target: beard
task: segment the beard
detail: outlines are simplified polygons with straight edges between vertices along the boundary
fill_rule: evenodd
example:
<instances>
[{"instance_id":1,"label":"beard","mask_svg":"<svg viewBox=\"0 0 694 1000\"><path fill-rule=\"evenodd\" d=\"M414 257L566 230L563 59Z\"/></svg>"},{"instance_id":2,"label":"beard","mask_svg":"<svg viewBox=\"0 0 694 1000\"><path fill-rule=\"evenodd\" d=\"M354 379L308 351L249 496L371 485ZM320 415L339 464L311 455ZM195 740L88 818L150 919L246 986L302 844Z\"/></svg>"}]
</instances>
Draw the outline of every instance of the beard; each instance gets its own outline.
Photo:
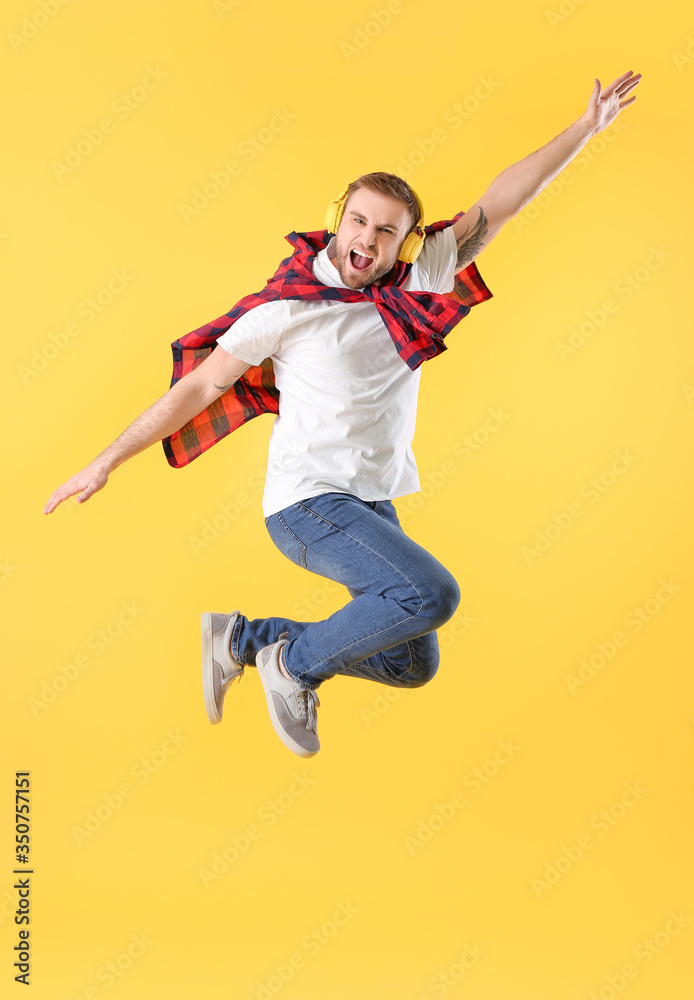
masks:
<instances>
[{"instance_id":1,"label":"beard","mask_svg":"<svg viewBox=\"0 0 694 1000\"><path fill-rule=\"evenodd\" d=\"M336 255L332 262L337 269L343 283L349 288L360 289L374 283L379 283L394 267L396 260L379 261L374 258L373 262L362 273L351 264L350 248L346 252L336 243L335 247Z\"/></svg>"}]
</instances>

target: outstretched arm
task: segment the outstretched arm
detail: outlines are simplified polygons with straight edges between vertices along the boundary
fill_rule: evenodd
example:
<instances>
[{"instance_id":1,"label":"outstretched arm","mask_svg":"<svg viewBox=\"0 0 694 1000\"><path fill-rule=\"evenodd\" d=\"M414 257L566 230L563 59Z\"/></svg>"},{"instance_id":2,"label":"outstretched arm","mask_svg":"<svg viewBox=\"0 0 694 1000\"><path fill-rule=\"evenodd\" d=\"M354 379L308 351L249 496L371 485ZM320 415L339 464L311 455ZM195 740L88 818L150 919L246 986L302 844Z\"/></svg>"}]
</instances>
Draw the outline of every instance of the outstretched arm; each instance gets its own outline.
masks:
<instances>
[{"instance_id":1,"label":"outstretched arm","mask_svg":"<svg viewBox=\"0 0 694 1000\"><path fill-rule=\"evenodd\" d=\"M496 177L487 190L453 226L457 247L456 271L464 269L494 237L506 222L519 212L543 190L568 164L589 140L610 125L621 110L634 102L636 95L625 99L641 79L641 73L634 76L632 70L619 77L603 90L597 78L586 110L577 120L547 144L506 169Z\"/></svg>"},{"instance_id":2,"label":"outstretched arm","mask_svg":"<svg viewBox=\"0 0 694 1000\"><path fill-rule=\"evenodd\" d=\"M44 509L44 514L49 514L69 497L78 494L77 502L82 503L105 486L110 473L129 458L173 433L202 411L233 384L248 367L248 363L230 354L222 348L216 348L199 366L180 380L129 425L121 435L86 467L53 492Z\"/></svg>"}]
</instances>

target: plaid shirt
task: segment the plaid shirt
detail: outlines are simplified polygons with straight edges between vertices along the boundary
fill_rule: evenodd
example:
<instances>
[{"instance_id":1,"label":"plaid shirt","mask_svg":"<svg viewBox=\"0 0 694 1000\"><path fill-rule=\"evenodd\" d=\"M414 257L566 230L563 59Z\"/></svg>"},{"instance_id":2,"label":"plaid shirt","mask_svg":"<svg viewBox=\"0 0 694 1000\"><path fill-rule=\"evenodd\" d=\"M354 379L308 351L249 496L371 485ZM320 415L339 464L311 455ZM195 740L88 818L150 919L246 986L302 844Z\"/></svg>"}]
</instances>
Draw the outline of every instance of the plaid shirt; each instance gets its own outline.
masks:
<instances>
[{"instance_id":1,"label":"plaid shirt","mask_svg":"<svg viewBox=\"0 0 694 1000\"><path fill-rule=\"evenodd\" d=\"M409 291L401 287L413 264L398 261L387 283L380 286L371 284L360 289L327 286L314 277L312 267L314 256L327 246L331 238L327 230L299 234L293 231L286 238L294 248L292 255L284 260L262 290L245 296L226 314L176 340L172 345L173 363L172 385L199 365L215 348L217 339L242 315L260 304L281 299L370 301L374 303L403 361L414 371L424 361L446 350L444 338L469 312L471 307L492 297L474 262L457 274L452 291L444 294L422 291ZM272 362L269 357L259 365L250 367L231 387L178 431L162 441L168 463L176 468L186 465L242 424L263 412L279 413L279 392L275 385ZM451 225L466 213L460 212L452 220L436 222L425 227L425 234L437 232Z\"/></svg>"}]
</instances>

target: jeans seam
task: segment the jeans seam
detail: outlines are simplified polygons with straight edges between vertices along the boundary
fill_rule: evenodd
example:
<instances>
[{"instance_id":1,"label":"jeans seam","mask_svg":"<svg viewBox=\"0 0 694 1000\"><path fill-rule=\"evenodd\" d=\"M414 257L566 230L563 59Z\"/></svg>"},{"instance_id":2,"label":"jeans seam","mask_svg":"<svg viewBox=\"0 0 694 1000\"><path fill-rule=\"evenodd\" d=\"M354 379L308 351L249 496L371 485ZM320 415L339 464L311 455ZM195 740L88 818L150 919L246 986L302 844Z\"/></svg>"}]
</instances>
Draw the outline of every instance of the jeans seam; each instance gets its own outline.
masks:
<instances>
[{"instance_id":1,"label":"jeans seam","mask_svg":"<svg viewBox=\"0 0 694 1000\"><path fill-rule=\"evenodd\" d=\"M411 674L409 670L400 675L396 675L388 674L378 670L364 666L364 673L361 675L362 679L372 679L381 683L385 683L383 679L384 676L395 683L389 686L406 688L420 686L420 685L410 683L412 679Z\"/></svg>"},{"instance_id":2,"label":"jeans seam","mask_svg":"<svg viewBox=\"0 0 694 1000\"><path fill-rule=\"evenodd\" d=\"M414 666L414 658L411 640L405 640L410 657L410 665L400 674L396 674L388 675L398 680L406 677L411 674ZM377 669L369 666L364 662L358 662L360 663L350 665L358 668L378 676L382 676L383 671Z\"/></svg>"},{"instance_id":3,"label":"jeans seam","mask_svg":"<svg viewBox=\"0 0 694 1000\"><path fill-rule=\"evenodd\" d=\"M410 656L410 665L405 673L410 674L412 670L414 665L414 661L413 652L410 640L407 640L407 644Z\"/></svg>"},{"instance_id":4,"label":"jeans seam","mask_svg":"<svg viewBox=\"0 0 694 1000\"><path fill-rule=\"evenodd\" d=\"M410 615L404 620L397 622L385 629L371 634L368 638L374 638L402 625L419 615L424 605L424 600L416 585L402 571L360 539L352 535L344 529L336 525L328 519L307 507L303 502L298 502L297 506L302 508L308 513L327 523L337 531L346 535L365 548L377 558L382 559L394 570L408 582L420 599L420 607L415 615ZM363 641L363 638L337 650L333 655L338 655L348 650L353 646ZM308 669L314 669L329 661L333 657L326 657L314 664ZM410 666L406 672L412 669L412 652L410 647Z\"/></svg>"},{"instance_id":5,"label":"jeans seam","mask_svg":"<svg viewBox=\"0 0 694 1000\"><path fill-rule=\"evenodd\" d=\"M240 630L241 618L241 614L237 614L235 622L232 631L230 642L230 651L232 659L238 664L245 666L246 662L240 655L238 649L238 634Z\"/></svg>"},{"instance_id":6,"label":"jeans seam","mask_svg":"<svg viewBox=\"0 0 694 1000\"><path fill-rule=\"evenodd\" d=\"M306 546L296 534L291 529L282 516L282 512L281 511L276 514L279 521L288 533L293 537L300 547L300 564L302 568L306 568Z\"/></svg>"}]
</instances>

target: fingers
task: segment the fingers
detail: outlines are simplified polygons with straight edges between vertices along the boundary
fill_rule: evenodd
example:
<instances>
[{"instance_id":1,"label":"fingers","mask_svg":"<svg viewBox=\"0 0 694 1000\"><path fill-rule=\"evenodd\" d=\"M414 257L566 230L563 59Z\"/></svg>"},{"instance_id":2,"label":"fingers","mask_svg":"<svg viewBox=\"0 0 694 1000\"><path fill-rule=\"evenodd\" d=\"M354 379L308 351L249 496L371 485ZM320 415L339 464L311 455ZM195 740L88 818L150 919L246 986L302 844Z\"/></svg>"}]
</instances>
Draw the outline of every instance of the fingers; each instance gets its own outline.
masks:
<instances>
[{"instance_id":1,"label":"fingers","mask_svg":"<svg viewBox=\"0 0 694 1000\"><path fill-rule=\"evenodd\" d=\"M97 487L95 483L72 479L53 492L44 509L44 514L49 514L54 510L64 501L70 497L78 493L82 494L77 500L77 502L83 502L96 491Z\"/></svg>"},{"instance_id":2,"label":"fingers","mask_svg":"<svg viewBox=\"0 0 694 1000\"><path fill-rule=\"evenodd\" d=\"M633 102L636 98L635 93L629 99L625 99L638 84L642 77L641 73L634 75L632 69L619 77L603 90L596 94L594 89L592 99L597 107L613 108L611 112L615 115ZM596 79L596 88L600 84Z\"/></svg>"},{"instance_id":3,"label":"fingers","mask_svg":"<svg viewBox=\"0 0 694 1000\"><path fill-rule=\"evenodd\" d=\"M614 80L601 91L601 99L606 100L611 96L619 85L627 81L633 71L629 71L628 73L622 75Z\"/></svg>"},{"instance_id":4,"label":"fingers","mask_svg":"<svg viewBox=\"0 0 694 1000\"><path fill-rule=\"evenodd\" d=\"M80 494L77 498L76 503L82 503L89 499L98 489L98 484L94 482L90 482L84 490Z\"/></svg>"},{"instance_id":5,"label":"fingers","mask_svg":"<svg viewBox=\"0 0 694 1000\"><path fill-rule=\"evenodd\" d=\"M620 111L634 102L636 98L635 94L631 96L628 100L623 99L638 85L641 78L641 73L636 76L631 78L616 90L616 94L620 102L618 108Z\"/></svg>"},{"instance_id":6,"label":"fingers","mask_svg":"<svg viewBox=\"0 0 694 1000\"><path fill-rule=\"evenodd\" d=\"M614 81L614 85L619 85L619 83L627 79L633 74L633 70L631 70L626 72L619 77Z\"/></svg>"},{"instance_id":7,"label":"fingers","mask_svg":"<svg viewBox=\"0 0 694 1000\"><path fill-rule=\"evenodd\" d=\"M625 96L628 93L638 84L641 78L642 74L638 74L626 81L616 88L616 93L621 97Z\"/></svg>"},{"instance_id":8,"label":"fingers","mask_svg":"<svg viewBox=\"0 0 694 1000\"><path fill-rule=\"evenodd\" d=\"M613 93L617 93L620 98L626 95L633 87L637 85L643 74L633 74L633 69L619 77L606 88L603 94L603 98L610 97Z\"/></svg>"},{"instance_id":9,"label":"fingers","mask_svg":"<svg viewBox=\"0 0 694 1000\"><path fill-rule=\"evenodd\" d=\"M44 514L49 514L60 505L59 504L70 494L63 495L63 488L61 487L53 493L46 504L44 510Z\"/></svg>"},{"instance_id":10,"label":"fingers","mask_svg":"<svg viewBox=\"0 0 694 1000\"><path fill-rule=\"evenodd\" d=\"M56 489L49 499L44 509L44 514L49 514L54 510L65 500L71 496L76 492L79 492L79 489L70 489L69 484L66 484Z\"/></svg>"}]
</instances>

